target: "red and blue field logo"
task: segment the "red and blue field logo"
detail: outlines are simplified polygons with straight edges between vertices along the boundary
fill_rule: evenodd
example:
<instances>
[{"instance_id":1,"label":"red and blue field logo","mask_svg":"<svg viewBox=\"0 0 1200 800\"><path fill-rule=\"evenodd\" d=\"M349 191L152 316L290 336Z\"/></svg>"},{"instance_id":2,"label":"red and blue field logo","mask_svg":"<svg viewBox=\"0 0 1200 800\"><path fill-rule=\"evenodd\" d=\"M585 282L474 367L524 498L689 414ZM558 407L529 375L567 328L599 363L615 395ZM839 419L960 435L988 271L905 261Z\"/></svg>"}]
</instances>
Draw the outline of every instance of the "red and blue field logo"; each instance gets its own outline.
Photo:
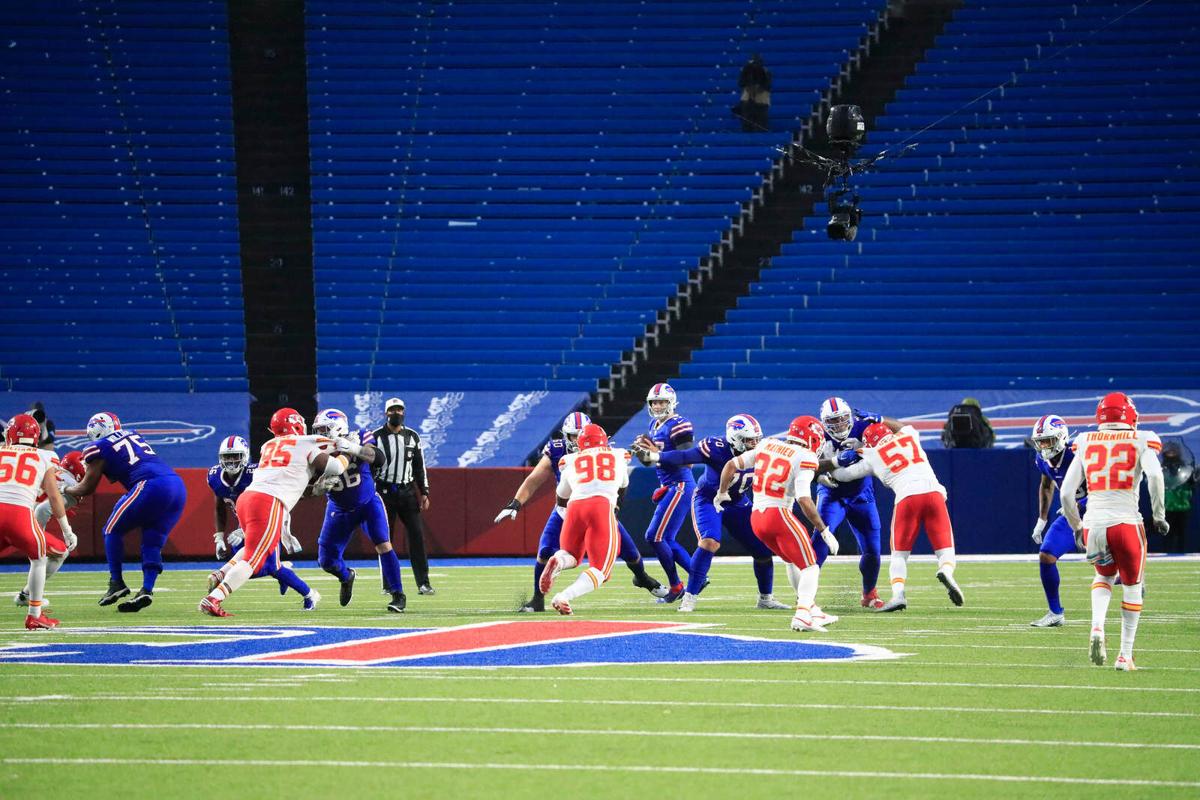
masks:
<instances>
[{"instance_id":1,"label":"red and blue field logo","mask_svg":"<svg viewBox=\"0 0 1200 800\"><path fill-rule=\"evenodd\" d=\"M21 663L156 666L259 666L479 668L614 665L625 664L697 664L878 660L898 657L886 648L837 643L815 638L783 639L737 636L712 632L712 626L686 623L583 620L511 620L435 629L256 626L155 626L120 628L64 629L38 641L0 647L0 662ZM101 633L120 640L96 642Z\"/></svg>"}]
</instances>

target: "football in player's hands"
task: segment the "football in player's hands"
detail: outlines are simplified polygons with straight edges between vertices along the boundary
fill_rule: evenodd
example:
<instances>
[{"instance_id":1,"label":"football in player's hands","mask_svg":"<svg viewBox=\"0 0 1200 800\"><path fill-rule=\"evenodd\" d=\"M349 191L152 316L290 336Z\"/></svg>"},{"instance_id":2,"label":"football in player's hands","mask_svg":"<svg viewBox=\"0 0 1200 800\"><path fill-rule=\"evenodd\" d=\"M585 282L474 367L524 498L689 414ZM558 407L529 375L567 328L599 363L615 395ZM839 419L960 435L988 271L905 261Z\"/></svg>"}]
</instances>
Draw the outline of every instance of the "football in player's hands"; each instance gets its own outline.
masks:
<instances>
[{"instance_id":1,"label":"football in player's hands","mask_svg":"<svg viewBox=\"0 0 1200 800\"><path fill-rule=\"evenodd\" d=\"M660 452L660 447L654 440L644 434L639 434L635 439L633 445L633 449L647 452Z\"/></svg>"}]
</instances>

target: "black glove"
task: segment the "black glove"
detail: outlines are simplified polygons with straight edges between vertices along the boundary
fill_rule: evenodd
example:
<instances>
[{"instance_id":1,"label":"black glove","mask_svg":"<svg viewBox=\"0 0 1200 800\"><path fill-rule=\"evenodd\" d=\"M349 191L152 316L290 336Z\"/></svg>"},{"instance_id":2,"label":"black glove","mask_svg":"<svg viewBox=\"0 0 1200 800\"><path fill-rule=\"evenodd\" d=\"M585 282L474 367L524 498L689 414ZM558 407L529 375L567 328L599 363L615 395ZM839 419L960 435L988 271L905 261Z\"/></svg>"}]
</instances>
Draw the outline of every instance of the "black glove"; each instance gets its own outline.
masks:
<instances>
[{"instance_id":1,"label":"black glove","mask_svg":"<svg viewBox=\"0 0 1200 800\"><path fill-rule=\"evenodd\" d=\"M515 519L522 504L514 497L494 519L494 523L499 523L508 519Z\"/></svg>"}]
</instances>

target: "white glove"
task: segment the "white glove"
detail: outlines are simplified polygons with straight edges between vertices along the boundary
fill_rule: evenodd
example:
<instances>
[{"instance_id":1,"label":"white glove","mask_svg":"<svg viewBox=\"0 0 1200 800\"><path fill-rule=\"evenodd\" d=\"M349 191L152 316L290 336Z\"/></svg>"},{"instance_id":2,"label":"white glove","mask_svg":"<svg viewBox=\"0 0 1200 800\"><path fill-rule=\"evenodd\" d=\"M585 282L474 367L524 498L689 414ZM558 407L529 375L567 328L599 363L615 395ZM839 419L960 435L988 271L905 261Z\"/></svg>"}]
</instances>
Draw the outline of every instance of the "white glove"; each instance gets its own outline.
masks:
<instances>
[{"instance_id":1,"label":"white glove","mask_svg":"<svg viewBox=\"0 0 1200 800\"><path fill-rule=\"evenodd\" d=\"M218 530L214 532L213 538L215 546L215 557L218 561L227 559L229 552L229 548L226 543L225 538L224 531Z\"/></svg>"},{"instance_id":2,"label":"white glove","mask_svg":"<svg viewBox=\"0 0 1200 800\"><path fill-rule=\"evenodd\" d=\"M836 488L840 484L832 476L830 473L825 473L816 478L819 484L828 488Z\"/></svg>"},{"instance_id":3,"label":"white glove","mask_svg":"<svg viewBox=\"0 0 1200 800\"><path fill-rule=\"evenodd\" d=\"M498 513L493 522L498 523L508 520L515 520L522 504L514 498Z\"/></svg>"},{"instance_id":4,"label":"white glove","mask_svg":"<svg viewBox=\"0 0 1200 800\"><path fill-rule=\"evenodd\" d=\"M1047 525L1047 521L1043 519L1038 519L1033 529L1032 538L1035 544L1040 545L1042 544L1044 536L1043 532Z\"/></svg>"},{"instance_id":5,"label":"white glove","mask_svg":"<svg viewBox=\"0 0 1200 800\"><path fill-rule=\"evenodd\" d=\"M346 437L340 437L334 441L337 452L348 454L352 457L358 457L362 449L362 445Z\"/></svg>"},{"instance_id":6,"label":"white glove","mask_svg":"<svg viewBox=\"0 0 1200 800\"><path fill-rule=\"evenodd\" d=\"M285 527L281 535L281 542L285 550L289 554L293 554L301 551L302 547L301 543L292 534L289 527Z\"/></svg>"},{"instance_id":7,"label":"white glove","mask_svg":"<svg viewBox=\"0 0 1200 800\"><path fill-rule=\"evenodd\" d=\"M239 527L233 531L227 536L226 541L230 550L239 546L244 542L244 531Z\"/></svg>"},{"instance_id":8,"label":"white glove","mask_svg":"<svg viewBox=\"0 0 1200 800\"><path fill-rule=\"evenodd\" d=\"M1166 519L1154 519L1153 522L1154 528L1157 533L1164 536L1170 532L1170 525Z\"/></svg>"},{"instance_id":9,"label":"white glove","mask_svg":"<svg viewBox=\"0 0 1200 800\"><path fill-rule=\"evenodd\" d=\"M829 551L830 555L836 556L839 551L839 543L829 527L825 527L819 534L822 539L825 543Z\"/></svg>"},{"instance_id":10,"label":"white glove","mask_svg":"<svg viewBox=\"0 0 1200 800\"><path fill-rule=\"evenodd\" d=\"M731 501L731 497L727 490L717 494L714 498L713 503L718 512L723 511L722 505Z\"/></svg>"},{"instance_id":11,"label":"white glove","mask_svg":"<svg viewBox=\"0 0 1200 800\"><path fill-rule=\"evenodd\" d=\"M78 540L65 516L58 518L59 526L69 553L77 547Z\"/></svg>"}]
</instances>

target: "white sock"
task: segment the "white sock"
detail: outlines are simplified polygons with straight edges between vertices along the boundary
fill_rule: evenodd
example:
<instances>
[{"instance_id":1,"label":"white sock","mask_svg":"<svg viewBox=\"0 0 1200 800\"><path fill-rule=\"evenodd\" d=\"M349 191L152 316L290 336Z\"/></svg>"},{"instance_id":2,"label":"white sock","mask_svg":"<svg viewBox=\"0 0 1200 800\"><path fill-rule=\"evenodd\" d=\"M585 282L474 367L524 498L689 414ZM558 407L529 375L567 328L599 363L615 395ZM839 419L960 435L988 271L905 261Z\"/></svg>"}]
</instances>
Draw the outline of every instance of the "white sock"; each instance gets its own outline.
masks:
<instances>
[{"instance_id":1,"label":"white sock","mask_svg":"<svg viewBox=\"0 0 1200 800\"><path fill-rule=\"evenodd\" d=\"M1103 628L1112 594L1112 588L1115 582L1115 576L1108 577L1097 574L1092 585L1091 595L1092 617L1092 629Z\"/></svg>"},{"instance_id":2,"label":"white sock","mask_svg":"<svg viewBox=\"0 0 1200 800\"><path fill-rule=\"evenodd\" d=\"M789 582L794 591L798 592L800 583L800 574L801 570L793 564L784 562Z\"/></svg>"},{"instance_id":3,"label":"white sock","mask_svg":"<svg viewBox=\"0 0 1200 800\"><path fill-rule=\"evenodd\" d=\"M228 568L223 580L208 596L211 599L219 602L225 599L249 580L252 574L252 570L249 562L240 560L233 566Z\"/></svg>"},{"instance_id":4,"label":"white sock","mask_svg":"<svg viewBox=\"0 0 1200 800\"><path fill-rule=\"evenodd\" d=\"M581 573L574 583L559 593L568 602L598 589L605 581L602 571L594 567L590 567Z\"/></svg>"},{"instance_id":5,"label":"white sock","mask_svg":"<svg viewBox=\"0 0 1200 800\"><path fill-rule=\"evenodd\" d=\"M943 572L953 577L955 566L955 549L951 547L939 549L935 551L938 565L938 571Z\"/></svg>"},{"instance_id":6,"label":"white sock","mask_svg":"<svg viewBox=\"0 0 1200 800\"><path fill-rule=\"evenodd\" d=\"M1123 586L1122 619L1120 650L1120 655L1128 659L1133 659L1133 647L1142 607L1143 589L1143 583L1139 583L1135 586Z\"/></svg>"},{"instance_id":7,"label":"white sock","mask_svg":"<svg viewBox=\"0 0 1200 800\"><path fill-rule=\"evenodd\" d=\"M797 601L797 609L810 610L815 603L815 596L818 586L820 568L814 565L798 570Z\"/></svg>"},{"instance_id":8,"label":"white sock","mask_svg":"<svg viewBox=\"0 0 1200 800\"><path fill-rule=\"evenodd\" d=\"M558 558L562 569L565 570L571 569L578 566L579 562L574 556L567 551L560 549L553 555Z\"/></svg>"},{"instance_id":9,"label":"white sock","mask_svg":"<svg viewBox=\"0 0 1200 800\"><path fill-rule=\"evenodd\" d=\"M889 566L889 574L893 599L904 599L907 573L907 561L911 551L893 551Z\"/></svg>"},{"instance_id":10,"label":"white sock","mask_svg":"<svg viewBox=\"0 0 1200 800\"><path fill-rule=\"evenodd\" d=\"M47 579L56 573L65 562L68 554L65 553L61 554L48 554L47 559L45 577ZM28 580L23 591L28 597L30 594L30 586Z\"/></svg>"},{"instance_id":11,"label":"white sock","mask_svg":"<svg viewBox=\"0 0 1200 800\"><path fill-rule=\"evenodd\" d=\"M29 591L29 615L35 618L40 618L42 614L42 606L47 567L47 557L34 560L30 560L30 565L28 581Z\"/></svg>"}]
</instances>

